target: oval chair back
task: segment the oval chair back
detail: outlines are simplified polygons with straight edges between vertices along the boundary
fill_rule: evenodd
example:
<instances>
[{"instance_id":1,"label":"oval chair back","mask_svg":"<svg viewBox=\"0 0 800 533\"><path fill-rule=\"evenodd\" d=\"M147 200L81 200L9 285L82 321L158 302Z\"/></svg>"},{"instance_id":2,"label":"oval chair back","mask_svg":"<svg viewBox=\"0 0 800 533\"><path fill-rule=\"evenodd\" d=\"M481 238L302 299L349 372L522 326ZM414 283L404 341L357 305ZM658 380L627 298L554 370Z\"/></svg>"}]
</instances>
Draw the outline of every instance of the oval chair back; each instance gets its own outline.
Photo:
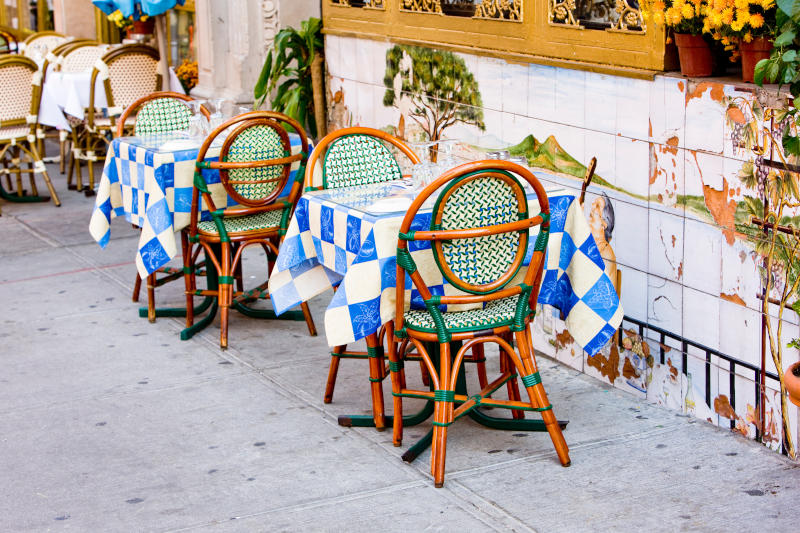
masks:
<instances>
[{"instance_id":1,"label":"oval chair back","mask_svg":"<svg viewBox=\"0 0 800 533\"><path fill-rule=\"evenodd\" d=\"M70 40L68 37L60 33L52 31L45 31L35 33L27 37L23 42L19 44L18 52L32 59L37 55L43 58L52 50L58 46Z\"/></svg>"},{"instance_id":2,"label":"oval chair back","mask_svg":"<svg viewBox=\"0 0 800 533\"><path fill-rule=\"evenodd\" d=\"M140 98L161 90L162 78L158 71L159 54L157 50L148 46L137 44L125 45L108 52L95 63L91 76L89 105L87 117L88 127L92 130L95 125L96 82L99 78L103 83L107 104L107 111L113 127L117 116Z\"/></svg>"},{"instance_id":3,"label":"oval chair back","mask_svg":"<svg viewBox=\"0 0 800 533\"><path fill-rule=\"evenodd\" d=\"M2 87L3 97L0 101L0 124L4 128L8 126L17 126L23 129L31 128L29 133L33 133L36 125L41 91L41 78L37 64L30 58L20 55L8 55L0 59L0 87Z\"/></svg>"},{"instance_id":4,"label":"oval chair back","mask_svg":"<svg viewBox=\"0 0 800 533\"><path fill-rule=\"evenodd\" d=\"M69 42L61 51L61 56L58 62L59 63L58 70L62 72L69 72L73 73L90 72L98 60L107 52L107 48L94 41Z\"/></svg>"},{"instance_id":5,"label":"oval chair back","mask_svg":"<svg viewBox=\"0 0 800 533\"><path fill-rule=\"evenodd\" d=\"M129 118L135 117L135 122L133 126L134 135L148 135L188 130L193 113L186 102L194 101L192 97L174 92L163 91L150 94L139 99L129 106L122 114L117 124L116 137L123 136L126 123ZM199 108L207 120L211 116L205 107Z\"/></svg>"},{"instance_id":6,"label":"oval chair back","mask_svg":"<svg viewBox=\"0 0 800 533\"><path fill-rule=\"evenodd\" d=\"M436 331L439 338L450 336L437 319L440 304L465 304L492 301L520 294L513 320L518 326L534 312L549 232L549 204L544 189L534 175L526 168L508 161L486 160L461 165L446 172L421 192L411 205L401 225L397 254L397 313L398 329L402 329L405 300L404 279L407 272L437 324ZM409 242L430 241L435 262L443 278L468 295L432 297L432 292L420 275L409 249ZM423 203L439 191L428 228L414 228L414 219ZM541 227L522 283L510 283L521 270L528 251L530 227ZM529 183L537 195L539 213L531 215L522 181Z\"/></svg>"},{"instance_id":7,"label":"oval chair back","mask_svg":"<svg viewBox=\"0 0 800 533\"><path fill-rule=\"evenodd\" d=\"M306 171L306 188L328 189L384 182L401 178L402 172L399 162L387 145L392 146L407 157L414 164L419 163L419 158L404 142L389 134L377 129L362 127L338 129L324 137L315 148ZM321 187L314 184L315 169L320 160L322 173Z\"/></svg>"}]
</instances>

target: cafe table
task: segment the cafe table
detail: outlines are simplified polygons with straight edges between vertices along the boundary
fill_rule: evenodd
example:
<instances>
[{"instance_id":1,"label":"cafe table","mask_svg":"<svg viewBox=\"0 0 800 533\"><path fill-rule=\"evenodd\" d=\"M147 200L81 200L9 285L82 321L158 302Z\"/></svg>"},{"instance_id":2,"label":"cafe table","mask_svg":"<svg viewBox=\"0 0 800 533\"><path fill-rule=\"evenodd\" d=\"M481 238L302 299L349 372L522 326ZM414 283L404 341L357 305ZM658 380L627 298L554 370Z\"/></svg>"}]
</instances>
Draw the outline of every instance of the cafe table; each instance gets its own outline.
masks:
<instances>
[{"instance_id":1,"label":"cafe table","mask_svg":"<svg viewBox=\"0 0 800 533\"><path fill-rule=\"evenodd\" d=\"M124 217L126 221L141 229L135 259L136 267L142 279L159 270L178 254L179 248L175 234L190 224L195 165L202 139L192 138L182 131L167 134L121 137L113 140L108 150L89 225L90 234L101 247L106 247L111 237L111 220L117 217ZM236 202L228 196L220 181L218 171L204 168L203 173L209 185L209 191L217 208L236 206ZM212 320L217 305L210 296L197 309L198 314L213 304L213 309L205 319L180 335L185 340ZM209 149L206 158L212 161L217 159L225 137L220 137ZM298 134L289 134L292 154L299 153L302 147ZM155 316L183 316L181 309L157 310ZM296 175L299 162L295 162L284 192L287 196ZM203 203L200 215L200 220L211 220L211 214ZM207 283L213 283L214 267L207 270ZM293 313L291 319L303 320L302 313ZM147 316L145 308L140 310L140 315Z\"/></svg>"},{"instance_id":2,"label":"cafe table","mask_svg":"<svg viewBox=\"0 0 800 533\"><path fill-rule=\"evenodd\" d=\"M400 225L416 191L408 179L355 187L306 192L299 201L269 280L269 291L275 313L280 314L334 287L338 288L325 312L325 327L328 344L333 346L345 345L361 339L374 344L376 334L382 325L394 320L396 280L396 249ZM574 194L562 188L547 191L551 211L550 230L542 283L537 303L553 306L562 312L572 337L591 357L610 340L622 322L623 309L611 281L604 271L604 264L580 205ZM409 248L423 278L434 294L462 294L445 281L435 264L429 242L419 241ZM431 208L423 206L411 227L412 231L430 227ZM382 421L368 417L339 417L342 425L383 425ZM408 289L406 301L416 308L426 309L417 290ZM527 429L534 429L538 420L516 420L529 423ZM531 230L533 243L538 232L536 227ZM537 173L544 181L549 177L545 174ZM526 265L533 252L530 246ZM370 376L374 385L379 376ZM529 200L536 198L531 190ZM407 279L405 287L413 287Z\"/></svg>"}]
</instances>

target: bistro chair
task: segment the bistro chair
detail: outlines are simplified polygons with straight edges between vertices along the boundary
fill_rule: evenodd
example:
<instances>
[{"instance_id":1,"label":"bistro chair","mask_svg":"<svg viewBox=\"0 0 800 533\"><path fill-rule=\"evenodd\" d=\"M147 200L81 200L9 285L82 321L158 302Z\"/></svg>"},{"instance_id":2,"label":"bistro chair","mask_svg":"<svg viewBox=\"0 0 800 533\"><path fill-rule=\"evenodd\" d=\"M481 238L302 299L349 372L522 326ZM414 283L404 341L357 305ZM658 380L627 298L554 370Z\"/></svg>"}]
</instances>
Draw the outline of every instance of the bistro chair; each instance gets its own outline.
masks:
<instances>
[{"instance_id":1,"label":"bistro chair","mask_svg":"<svg viewBox=\"0 0 800 533\"><path fill-rule=\"evenodd\" d=\"M187 130L193 113L186 103L193 100L190 96L172 92L156 92L138 99L123 112L117 123L116 137L124 136L128 119L135 119L133 126L134 135L144 135L182 131ZM163 285L169 282L183 277L183 270L170 267L163 267L149 275L147 280L148 312L148 317L151 322L155 322L155 288ZM137 271L132 298L134 302L138 302L142 279ZM200 107L201 112L208 119L210 114L204 107ZM185 229L181 234L182 241L186 239L187 233ZM157 274L165 274L158 278Z\"/></svg>"},{"instance_id":2,"label":"bistro chair","mask_svg":"<svg viewBox=\"0 0 800 533\"><path fill-rule=\"evenodd\" d=\"M540 286L549 231L549 203L543 187L529 170L510 161L487 160L465 164L447 171L422 191L409 208L400 228L397 247L396 327L393 333L401 342L399 352L394 338L389 344L394 405L394 444L400 446L403 432L402 402L404 397L425 398L434 401L434 413L431 470L437 488L443 486L448 426L477 406L535 411L541 414L562 465L569 466L568 448L544 389L535 361L529 324L533 319ZM492 342L498 345L501 355L501 375L475 395L456 394L456 385L466 352L473 346ZM433 390L407 389L402 364L403 344L414 344L429 371ZM417 267L417 261L430 260L431 254L442 277L463 295L433 295ZM530 401L502 400L491 398L494 391L515 377L520 373ZM438 192L429 227L411 226L423 203ZM425 310L407 308L406 274L425 302ZM539 213L531 216L521 180L530 184L536 193ZM529 265L523 268L529 245L529 229L540 226ZM440 306L473 304L477 309L461 311L445 310ZM508 332L513 335L517 350L504 337Z\"/></svg>"},{"instance_id":3,"label":"bistro chair","mask_svg":"<svg viewBox=\"0 0 800 533\"><path fill-rule=\"evenodd\" d=\"M2 173L6 175L7 191L0 185L0 196L9 201L46 201L52 199L56 206L60 206L60 202L51 182L43 161L36 147L36 130L41 92L41 75L35 62L26 57L15 54L0 58L0 80L3 96L0 100L0 160L3 166ZM50 192L51 197L39 197L34 175L41 173ZM22 183L22 173L30 174L31 195L26 197ZM16 174L16 195L12 194L11 174ZM22 156L27 159L26 168L22 168Z\"/></svg>"},{"instance_id":4,"label":"bistro chair","mask_svg":"<svg viewBox=\"0 0 800 533\"><path fill-rule=\"evenodd\" d=\"M183 254L186 285L187 327L193 326L193 296L217 296L220 315L220 345L223 349L228 347L228 318L231 305L242 310L243 303L251 299L268 297L266 282L245 293L241 280L241 262L243 249L252 245L260 246L267 254L269 274L278 254L280 242L285 234L291 214L301 191L301 186L308 155L308 141L304 130L297 121L279 113L266 111L255 111L232 118L214 130L203 143L197 157L189 233ZM201 250L206 254L208 268L216 269L218 284L217 289L197 290L194 266ZM206 177L209 170L217 170L223 190L213 198ZM291 156L291 146L286 127L294 129L301 138L302 152ZM301 164L287 199L278 199L288 181L294 162ZM209 148L226 130L230 131L222 144L217 162L209 154ZM307 303L300 305L310 334L315 335L316 331ZM212 220L199 220L200 202L210 212ZM227 201L226 194L240 205L228 208L216 206ZM235 277L238 285L234 291L233 284Z\"/></svg>"},{"instance_id":5,"label":"bistro chair","mask_svg":"<svg viewBox=\"0 0 800 533\"><path fill-rule=\"evenodd\" d=\"M18 50L18 42L16 38L13 33L4 28L0 28L0 54L16 54Z\"/></svg>"},{"instance_id":6,"label":"bistro chair","mask_svg":"<svg viewBox=\"0 0 800 533\"><path fill-rule=\"evenodd\" d=\"M48 52L49 52L59 45L64 43L70 40L70 38L60 33L53 31L42 31L31 34L23 42L18 44L18 53L22 54L29 58L34 59L38 57L44 59Z\"/></svg>"},{"instance_id":7,"label":"bistro chair","mask_svg":"<svg viewBox=\"0 0 800 533\"><path fill-rule=\"evenodd\" d=\"M389 148L403 154L411 165L421 162L415 152L403 142L390 134L371 128L355 127L340 129L329 134L323 138L313 152L307 170L306 189L330 189L384 182L402 178L401 166ZM370 358L371 349L366 352L346 350L346 346L336 346L331 353L331 359L323 403L331 403L337 378L340 359L359 359ZM374 407L382 418L382 396L380 384L376 379L384 379L387 375L387 368L379 355L379 376L370 375L373 391L373 400L381 403ZM477 363L478 374L481 384L485 385L486 376L483 346L477 346L470 360ZM421 364L423 380L427 382L427 369ZM321 180L315 178L321 173ZM321 182L321 186L314 185Z\"/></svg>"},{"instance_id":8,"label":"bistro chair","mask_svg":"<svg viewBox=\"0 0 800 533\"><path fill-rule=\"evenodd\" d=\"M117 129L117 118L124 110L142 97L161 90L163 80L158 71L159 54L157 50L145 45L134 44L122 46L108 52L94 64L91 75L89 105L82 139L78 139L80 150L75 153L75 170L77 174L78 188L81 188L80 160L88 161L89 185L86 195L94 194L94 172L93 163L98 160L97 151L106 148L112 135ZM107 105L102 110L97 108L96 83L99 79L102 83Z\"/></svg>"},{"instance_id":9,"label":"bistro chair","mask_svg":"<svg viewBox=\"0 0 800 533\"><path fill-rule=\"evenodd\" d=\"M42 88L51 71L78 72L86 72L90 71L94 63L102 54L104 48L99 46L96 41L85 39L75 39L58 45L46 54L42 67ZM53 133L54 129L41 124L37 128L37 146L42 157L46 158L45 147L45 138L57 138L59 143L59 155L60 173L64 175L66 166L66 148L70 137L68 130L59 130L57 135ZM80 125L80 121L72 120L70 124L74 127Z\"/></svg>"}]
</instances>

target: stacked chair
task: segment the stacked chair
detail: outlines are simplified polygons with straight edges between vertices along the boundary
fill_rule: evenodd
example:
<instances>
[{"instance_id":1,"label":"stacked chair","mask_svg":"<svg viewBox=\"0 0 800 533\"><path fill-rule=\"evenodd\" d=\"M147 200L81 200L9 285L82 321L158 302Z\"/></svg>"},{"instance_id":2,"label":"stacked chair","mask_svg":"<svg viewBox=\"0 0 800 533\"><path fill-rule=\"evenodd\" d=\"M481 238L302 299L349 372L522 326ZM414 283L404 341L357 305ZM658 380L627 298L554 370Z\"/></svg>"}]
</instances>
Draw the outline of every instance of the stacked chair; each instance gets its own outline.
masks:
<instances>
[{"instance_id":1,"label":"stacked chair","mask_svg":"<svg viewBox=\"0 0 800 533\"><path fill-rule=\"evenodd\" d=\"M12 32L5 28L0 27L0 54L13 54L17 53L18 49L18 42L16 38Z\"/></svg>"},{"instance_id":2,"label":"stacked chair","mask_svg":"<svg viewBox=\"0 0 800 533\"><path fill-rule=\"evenodd\" d=\"M59 207L60 202L48 175L44 164L36 146L36 131L41 93L41 75L35 61L20 55L8 55L0 58L0 82L4 87L4 96L0 101L0 161L3 165L2 172L6 179L6 188L0 182L0 197L10 201L45 201L50 199ZM35 180L35 174L41 174L50 193L50 197L40 197ZM22 174L29 174L31 194L27 196L23 187ZM12 184L11 175L16 175L16 183ZM16 187L16 195L11 191ZM23 169L23 159L26 165Z\"/></svg>"},{"instance_id":3,"label":"stacked chair","mask_svg":"<svg viewBox=\"0 0 800 533\"><path fill-rule=\"evenodd\" d=\"M60 33L53 31L42 31L30 35L24 41L18 45L18 53L22 54L29 58L34 59L38 57L45 58L48 53L58 46L70 40L70 38Z\"/></svg>"},{"instance_id":4,"label":"stacked chair","mask_svg":"<svg viewBox=\"0 0 800 533\"><path fill-rule=\"evenodd\" d=\"M403 440L403 398L424 398L434 402L434 413L431 470L437 488L443 486L448 428L456 419L479 407L539 412L563 467L570 464L568 448L545 391L536 365L529 325L535 314L549 232L549 204L543 187L528 169L508 161L490 160L464 164L446 172L422 191L409 208L400 228L397 249L396 323L388 335L394 405L393 441L398 447ZM500 349L500 376L475 395L458 394L456 390L463 361L471 347L494 342ZM412 344L428 369L433 390L415 390L407 387L402 363L404 346ZM417 262L432 255L442 277L464 295L433 295L417 268ZM523 402L509 390L509 401L492 398L493 392L516 378L520 374L529 399ZM429 230L411 231L412 222L425 201L436 196ZM406 309L406 273L425 302L425 309ZM538 200L538 214L529 213L523 182L532 185ZM529 229L540 226L528 267L522 266L529 248ZM467 304L477 308L464 311L445 311L442 306Z\"/></svg>"},{"instance_id":5,"label":"stacked chair","mask_svg":"<svg viewBox=\"0 0 800 533\"><path fill-rule=\"evenodd\" d=\"M233 306L252 316L260 316L257 310L244 307L244 303L257 297L266 298L266 282L245 293L242 283L242 253L248 246L259 246L267 254L268 274L273 268L279 245L286 231L290 217L301 192L304 171L308 156L308 141L302 126L296 121L277 112L255 111L232 118L214 130L201 146L197 159L188 238L184 240L183 254L186 289L187 328L194 324L193 301L194 296L216 296L220 314L220 346L227 349L229 310ZM217 289L198 290L194 266L201 251L205 251L208 269L215 269L219 281ZM239 205L231 208L217 207L218 202L225 201L224 196L213 199L206 174L217 170L223 190ZM287 128L297 131L302 143L302 152L292 156ZM289 180L292 163L301 164L287 199L278 199ZM217 159L209 154L209 147L228 130ZM311 336L317 334L307 304L301 306ZM202 221L198 215L201 204L211 213L212 220Z\"/></svg>"}]
</instances>

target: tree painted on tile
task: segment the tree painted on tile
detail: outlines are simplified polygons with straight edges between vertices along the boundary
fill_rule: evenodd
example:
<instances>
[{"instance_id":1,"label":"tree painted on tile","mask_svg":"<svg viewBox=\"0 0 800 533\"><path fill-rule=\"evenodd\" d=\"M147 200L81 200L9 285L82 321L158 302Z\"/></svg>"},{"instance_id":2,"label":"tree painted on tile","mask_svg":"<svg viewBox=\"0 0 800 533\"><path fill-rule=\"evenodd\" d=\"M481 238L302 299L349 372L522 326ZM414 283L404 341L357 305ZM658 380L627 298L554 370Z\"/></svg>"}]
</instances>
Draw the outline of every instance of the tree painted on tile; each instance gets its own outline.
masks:
<instances>
[{"instance_id":1,"label":"tree painted on tile","mask_svg":"<svg viewBox=\"0 0 800 533\"><path fill-rule=\"evenodd\" d=\"M383 82L387 88L383 101L385 107L393 106L408 114L433 141L440 139L445 129L459 122L475 126L484 132L482 102L478 84L463 59L450 52L414 46L397 45L387 51L386 58L387 66Z\"/></svg>"}]
</instances>

